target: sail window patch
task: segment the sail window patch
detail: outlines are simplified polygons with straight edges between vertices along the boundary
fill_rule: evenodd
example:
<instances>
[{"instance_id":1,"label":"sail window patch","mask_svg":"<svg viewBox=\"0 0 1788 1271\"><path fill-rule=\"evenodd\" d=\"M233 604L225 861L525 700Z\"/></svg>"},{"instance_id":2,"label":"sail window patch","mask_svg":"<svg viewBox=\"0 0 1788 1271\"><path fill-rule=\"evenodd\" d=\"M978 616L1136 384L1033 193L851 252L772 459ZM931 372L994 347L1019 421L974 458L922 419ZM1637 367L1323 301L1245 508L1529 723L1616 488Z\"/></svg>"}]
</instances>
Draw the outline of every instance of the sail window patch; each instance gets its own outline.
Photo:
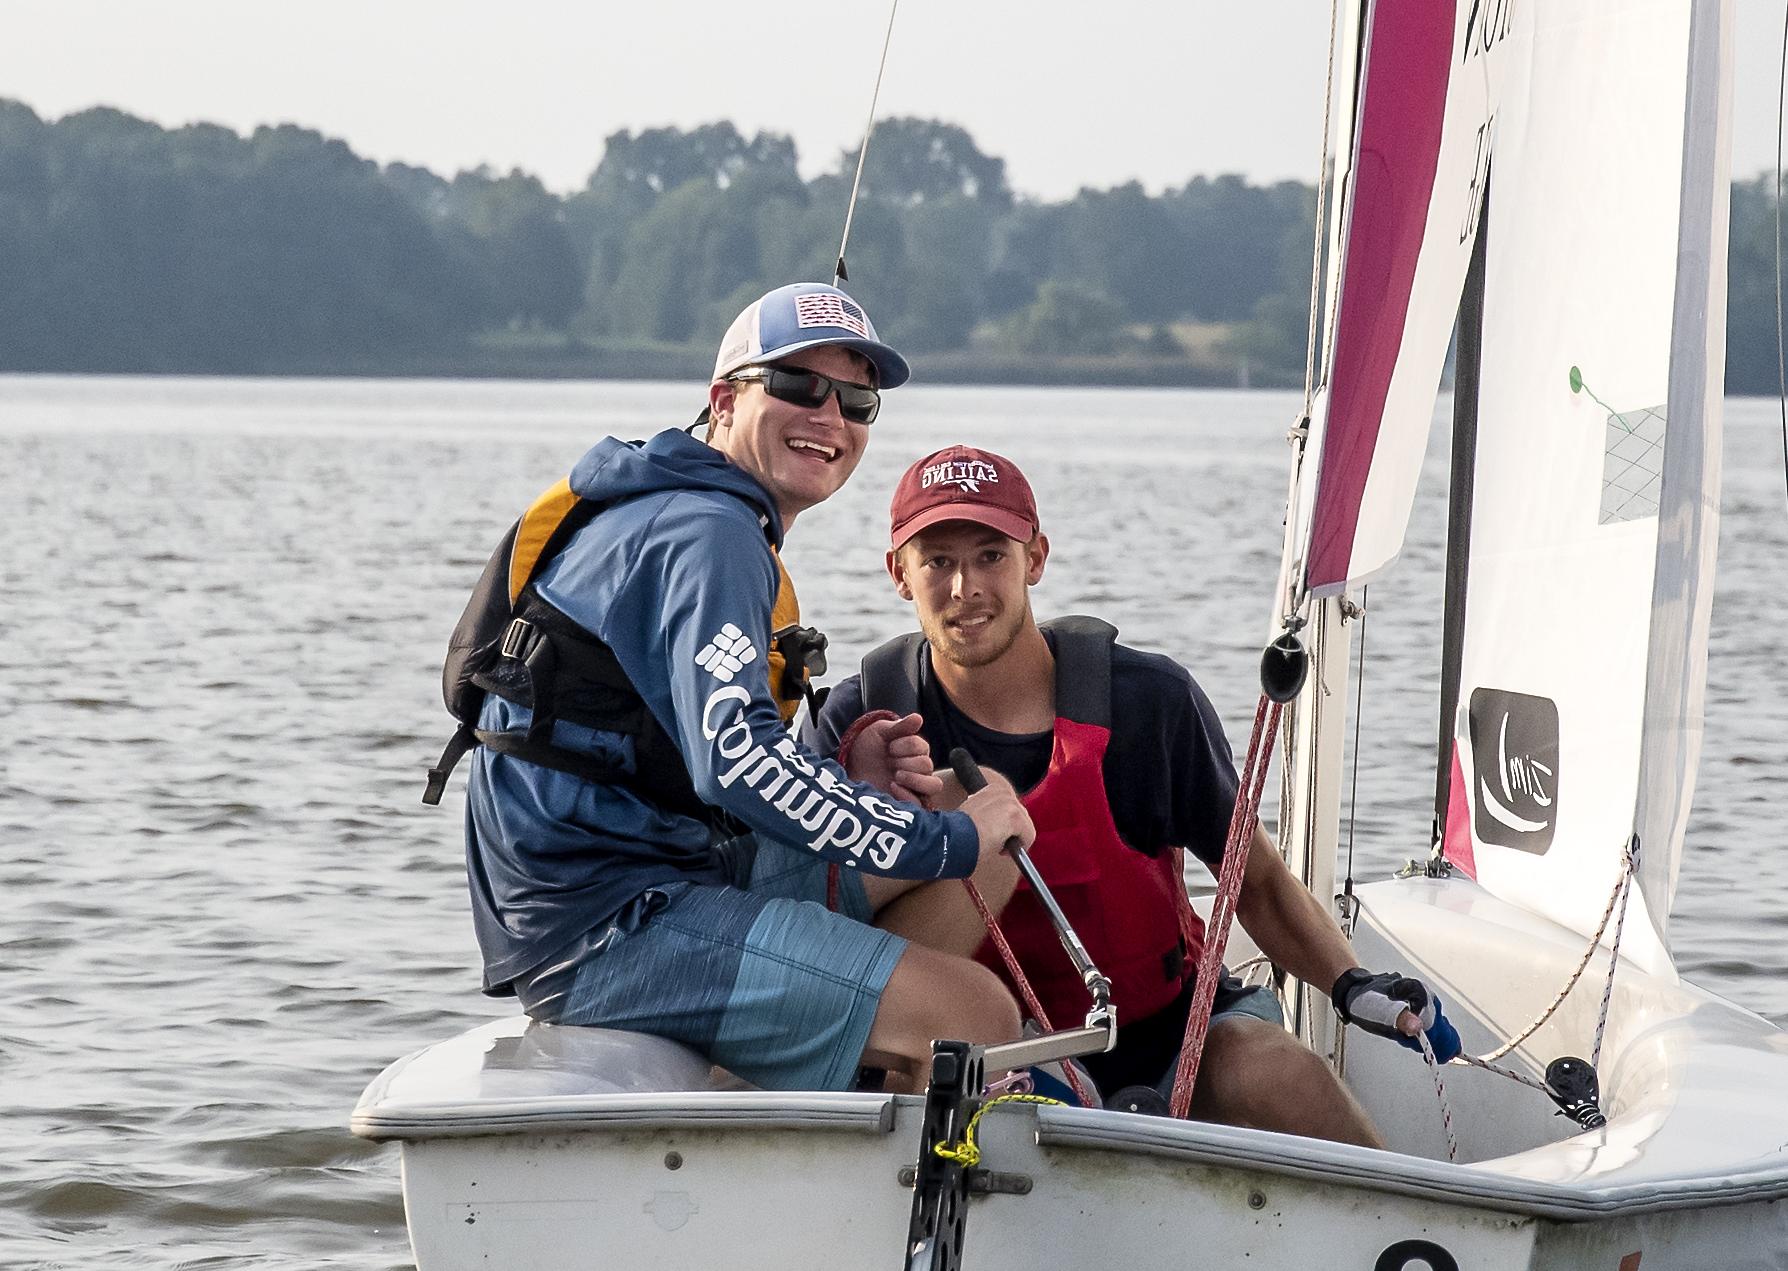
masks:
<instances>
[{"instance_id":1,"label":"sail window patch","mask_svg":"<svg viewBox=\"0 0 1788 1271\"><path fill-rule=\"evenodd\" d=\"M1666 429L1665 405L1659 405L1626 412L1615 411L1589 388L1578 367L1570 368L1570 385L1573 393L1585 393L1606 411L1604 457L1599 524L1617 524L1656 516L1659 510Z\"/></svg>"},{"instance_id":2,"label":"sail window patch","mask_svg":"<svg viewBox=\"0 0 1788 1271\"><path fill-rule=\"evenodd\" d=\"M1666 423L1663 405L1625 413L1610 413L1607 419L1600 524L1618 523L1656 516L1659 509Z\"/></svg>"}]
</instances>

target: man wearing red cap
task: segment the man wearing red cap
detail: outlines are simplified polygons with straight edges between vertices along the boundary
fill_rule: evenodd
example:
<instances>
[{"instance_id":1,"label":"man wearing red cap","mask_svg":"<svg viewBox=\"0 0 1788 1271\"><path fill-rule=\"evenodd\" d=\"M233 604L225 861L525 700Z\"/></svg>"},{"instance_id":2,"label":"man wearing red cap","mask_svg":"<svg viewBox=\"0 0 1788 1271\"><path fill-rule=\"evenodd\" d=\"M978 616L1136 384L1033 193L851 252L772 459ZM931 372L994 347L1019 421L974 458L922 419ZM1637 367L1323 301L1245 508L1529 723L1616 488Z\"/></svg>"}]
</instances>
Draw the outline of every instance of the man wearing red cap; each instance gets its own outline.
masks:
<instances>
[{"instance_id":1,"label":"man wearing red cap","mask_svg":"<svg viewBox=\"0 0 1788 1271\"><path fill-rule=\"evenodd\" d=\"M887 643L833 691L807 739L820 753L844 753L870 721L917 712L936 760L958 745L1012 780L1036 826L1033 859L1094 959L1112 981L1120 1029L1117 1049L1084 1061L1102 1091L1170 1087L1189 1008L1204 929L1185 904L1174 847L1184 847L1217 871L1238 789L1233 761L1214 708L1191 676L1173 660L1117 644L1112 626L1085 616L1038 625L1027 592L1043 575L1049 551L1029 484L1010 459L958 445L929 455L908 468L894 495L887 567L898 594L915 605L921 631ZM1375 1146L1381 1142L1366 1115L1325 1063L1287 1034L1273 994L1227 977L1219 988L1192 1113L1201 1118ZM1252 938L1277 965L1309 983L1332 985L1345 1018L1400 1041L1425 1028L1444 1059L1450 1027L1422 986L1361 971L1338 925L1290 872L1263 832L1250 847L1237 915ZM1089 1002L1037 897L1021 882L1000 921L1053 1026L1077 1025ZM925 903L882 909L877 921L916 942L974 956L1006 976L961 887L946 883L924 886Z\"/></svg>"}]
</instances>

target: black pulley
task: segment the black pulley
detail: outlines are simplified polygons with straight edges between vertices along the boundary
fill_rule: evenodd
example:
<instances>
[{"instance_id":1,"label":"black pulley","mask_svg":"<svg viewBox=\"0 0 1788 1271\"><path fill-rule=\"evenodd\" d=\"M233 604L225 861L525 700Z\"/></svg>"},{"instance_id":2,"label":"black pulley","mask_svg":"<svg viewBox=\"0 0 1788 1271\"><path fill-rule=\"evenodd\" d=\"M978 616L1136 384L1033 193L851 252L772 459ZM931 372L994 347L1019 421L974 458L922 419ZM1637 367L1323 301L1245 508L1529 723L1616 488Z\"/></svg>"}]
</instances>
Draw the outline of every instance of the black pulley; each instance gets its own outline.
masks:
<instances>
[{"instance_id":1,"label":"black pulley","mask_svg":"<svg viewBox=\"0 0 1788 1271\"><path fill-rule=\"evenodd\" d=\"M1287 631L1266 647L1261 658L1260 676L1263 693L1271 700L1282 705L1290 702L1297 697L1307 678L1309 663L1307 650L1295 634Z\"/></svg>"},{"instance_id":2,"label":"black pulley","mask_svg":"<svg viewBox=\"0 0 1788 1271\"><path fill-rule=\"evenodd\" d=\"M1595 1069L1589 1062L1577 1057L1565 1056L1553 1060L1546 1069L1544 1079L1548 1094L1560 1109L1560 1114L1570 1118L1586 1129L1598 1129L1608 1124L1599 1106L1599 1080Z\"/></svg>"},{"instance_id":3,"label":"black pulley","mask_svg":"<svg viewBox=\"0 0 1788 1271\"><path fill-rule=\"evenodd\" d=\"M1145 1085L1134 1085L1123 1088L1106 1099L1104 1105L1107 1110L1121 1111L1140 1115L1169 1116L1171 1111L1169 1101L1154 1087Z\"/></svg>"}]
</instances>

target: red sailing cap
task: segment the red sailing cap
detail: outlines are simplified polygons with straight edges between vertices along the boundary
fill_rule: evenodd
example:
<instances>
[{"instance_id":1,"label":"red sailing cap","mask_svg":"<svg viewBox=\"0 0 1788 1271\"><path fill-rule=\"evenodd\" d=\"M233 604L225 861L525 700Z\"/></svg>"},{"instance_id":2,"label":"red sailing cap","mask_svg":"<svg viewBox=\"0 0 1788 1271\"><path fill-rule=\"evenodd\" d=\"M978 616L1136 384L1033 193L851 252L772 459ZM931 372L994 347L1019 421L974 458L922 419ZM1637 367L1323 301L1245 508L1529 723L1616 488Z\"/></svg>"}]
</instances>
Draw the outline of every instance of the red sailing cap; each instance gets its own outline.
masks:
<instances>
[{"instance_id":1,"label":"red sailing cap","mask_svg":"<svg viewBox=\"0 0 1788 1271\"><path fill-rule=\"evenodd\" d=\"M891 543L896 549L924 528L946 521L961 520L982 524L1020 542L1029 542L1040 526L1032 488L1018 467L1003 456L968 446L951 446L918 460L902 476L891 502Z\"/></svg>"}]
</instances>

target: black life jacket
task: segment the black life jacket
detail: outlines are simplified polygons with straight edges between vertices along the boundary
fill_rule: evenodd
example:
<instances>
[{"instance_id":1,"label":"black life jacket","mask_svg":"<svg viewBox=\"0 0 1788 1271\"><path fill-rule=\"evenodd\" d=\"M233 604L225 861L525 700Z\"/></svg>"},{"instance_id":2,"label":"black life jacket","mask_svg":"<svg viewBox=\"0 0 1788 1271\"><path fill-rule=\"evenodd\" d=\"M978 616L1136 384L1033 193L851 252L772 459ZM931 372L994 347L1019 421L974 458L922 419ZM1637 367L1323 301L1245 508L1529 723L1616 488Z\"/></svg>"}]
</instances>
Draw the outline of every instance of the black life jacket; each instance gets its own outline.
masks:
<instances>
[{"instance_id":1,"label":"black life jacket","mask_svg":"<svg viewBox=\"0 0 1788 1271\"><path fill-rule=\"evenodd\" d=\"M641 697L606 643L540 596L533 583L538 574L606 504L582 498L565 478L543 493L514 524L495 549L452 635L443 669L443 700L459 725L429 775L422 802L437 805L453 768L476 745L594 782L625 786L665 810L719 825L725 818L698 798L680 751ZM825 635L800 625L799 605L787 570L774 550L779 575L767 664L772 692L785 723L792 718L804 697L819 705L809 678L825 673ZM633 738L634 772L598 756L553 744L552 729L558 719ZM526 732L495 732L476 726L488 693L531 710Z\"/></svg>"}]
</instances>

